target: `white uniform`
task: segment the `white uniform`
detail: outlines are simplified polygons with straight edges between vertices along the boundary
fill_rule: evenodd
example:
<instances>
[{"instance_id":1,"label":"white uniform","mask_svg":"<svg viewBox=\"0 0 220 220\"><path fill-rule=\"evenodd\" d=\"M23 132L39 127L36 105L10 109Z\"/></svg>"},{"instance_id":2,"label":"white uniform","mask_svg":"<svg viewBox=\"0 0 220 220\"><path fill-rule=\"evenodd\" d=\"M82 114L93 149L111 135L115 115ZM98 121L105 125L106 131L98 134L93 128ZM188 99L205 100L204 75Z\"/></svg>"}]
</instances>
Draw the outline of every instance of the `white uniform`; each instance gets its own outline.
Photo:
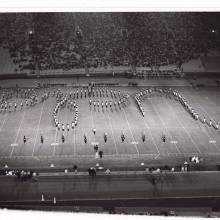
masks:
<instances>
[{"instance_id":1,"label":"white uniform","mask_svg":"<svg viewBox=\"0 0 220 220\"><path fill-rule=\"evenodd\" d=\"M66 130L65 129L65 127L63 123L62 125L62 131Z\"/></svg>"}]
</instances>

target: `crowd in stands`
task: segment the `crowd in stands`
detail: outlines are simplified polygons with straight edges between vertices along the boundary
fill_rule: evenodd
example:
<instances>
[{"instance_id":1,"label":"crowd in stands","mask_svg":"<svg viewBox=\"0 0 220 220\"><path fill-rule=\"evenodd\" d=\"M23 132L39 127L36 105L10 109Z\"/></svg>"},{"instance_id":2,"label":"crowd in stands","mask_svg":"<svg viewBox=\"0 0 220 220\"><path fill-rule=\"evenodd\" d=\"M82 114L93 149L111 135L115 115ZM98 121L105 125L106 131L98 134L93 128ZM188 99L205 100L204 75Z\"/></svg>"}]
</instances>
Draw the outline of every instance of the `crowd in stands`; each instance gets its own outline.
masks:
<instances>
[{"instance_id":1,"label":"crowd in stands","mask_svg":"<svg viewBox=\"0 0 220 220\"><path fill-rule=\"evenodd\" d=\"M1 46L9 50L11 59L16 66L15 71L23 71L28 70L32 71L55 70L57 69L66 71L76 68L91 68L117 66L127 66L148 67L175 64L179 66L183 63L208 51L209 47L213 46L210 42L210 27L203 24L206 15L203 13L65 13L50 13L34 14L10 14L1 15L2 19L0 25L5 30L0 34Z\"/></svg>"}]
</instances>

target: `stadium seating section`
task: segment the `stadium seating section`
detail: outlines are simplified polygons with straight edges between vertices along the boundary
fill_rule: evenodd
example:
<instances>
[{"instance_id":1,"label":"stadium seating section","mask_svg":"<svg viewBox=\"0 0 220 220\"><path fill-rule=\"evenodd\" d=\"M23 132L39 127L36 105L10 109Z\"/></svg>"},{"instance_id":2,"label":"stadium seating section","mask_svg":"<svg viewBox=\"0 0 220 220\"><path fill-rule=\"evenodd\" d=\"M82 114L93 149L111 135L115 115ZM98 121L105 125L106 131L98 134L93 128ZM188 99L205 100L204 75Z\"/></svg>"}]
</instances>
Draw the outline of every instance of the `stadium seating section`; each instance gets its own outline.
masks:
<instances>
[{"instance_id":1,"label":"stadium seating section","mask_svg":"<svg viewBox=\"0 0 220 220\"><path fill-rule=\"evenodd\" d=\"M0 26L2 31L0 35L0 48L1 72L7 73L11 73L58 72L67 72L72 70L81 68L94 70L100 68L107 69L120 66L127 67L129 66L142 68L156 66L166 66L172 64L180 67L183 63L206 54L210 48L216 47L215 42L212 37L209 25L205 19L203 13L19 13L9 14L5 13L0 15Z\"/></svg>"}]
</instances>

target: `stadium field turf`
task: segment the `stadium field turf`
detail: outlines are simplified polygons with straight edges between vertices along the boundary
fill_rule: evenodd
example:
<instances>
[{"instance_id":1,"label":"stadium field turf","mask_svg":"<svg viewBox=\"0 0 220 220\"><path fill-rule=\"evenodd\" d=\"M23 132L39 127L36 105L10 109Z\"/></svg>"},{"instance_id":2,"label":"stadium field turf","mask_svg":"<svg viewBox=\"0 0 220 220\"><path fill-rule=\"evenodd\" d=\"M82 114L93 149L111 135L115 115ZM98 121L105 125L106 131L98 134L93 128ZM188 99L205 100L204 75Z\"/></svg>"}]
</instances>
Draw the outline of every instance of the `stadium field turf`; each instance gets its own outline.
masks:
<instances>
[{"instance_id":1,"label":"stadium field turf","mask_svg":"<svg viewBox=\"0 0 220 220\"><path fill-rule=\"evenodd\" d=\"M62 131L58 131L54 125L52 114L56 101L54 97L51 97L44 102L32 107L14 112L0 113L0 154L1 168L6 164L12 167L48 167L52 162L55 166L62 167L69 166L76 163L81 166L89 166L98 163L106 167L119 166L139 166L141 161L148 165L154 161L160 161L169 164L175 161L182 162L190 156L198 156L206 159L214 157L217 162L220 155L220 131L193 119L180 103L172 99L167 98L163 96L154 95L144 100L143 105L145 112L145 117L142 117L136 105L133 97L136 92L140 91L141 87L108 87L109 90L119 90L123 93L130 95L129 101L126 107L121 109L113 107L112 109L104 107L104 110L89 106L89 98L75 99L79 106L78 126L74 129L63 132L66 138L65 143L62 143L61 136ZM188 86L174 87L174 89L179 91L200 115L218 122L220 121L220 112L219 108L220 104L220 89L214 86L195 89ZM73 115L66 107L59 112L59 121L70 124L73 119ZM93 144L98 142L99 149L104 152L103 159L95 158L95 153L93 148ZM76 88L66 87L65 88L55 87L55 89L59 88L64 92L68 92L76 90ZM101 100L106 101L112 99L109 97L92 97L91 100ZM46 91L52 92L54 88L37 89L39 95ZM122 144L121 137L122 130L125 135L125 142ZM146 135L146 141L143 142L141 136L144 131ZM108 139L105 144L103 136L106 131ZM162 143L162 136L163 132L166 136L166 142ZM43 134L44 140L43 144L40 143L40 135ZM23 138L24 134L27 138L27 143L23 144ZM83 136L85 133L87 137L87 142L85 145ZM95 136L92 131L94 127L97 131ZM15 98L10 101L21 101Z\"/></svg>"}]
</instances>

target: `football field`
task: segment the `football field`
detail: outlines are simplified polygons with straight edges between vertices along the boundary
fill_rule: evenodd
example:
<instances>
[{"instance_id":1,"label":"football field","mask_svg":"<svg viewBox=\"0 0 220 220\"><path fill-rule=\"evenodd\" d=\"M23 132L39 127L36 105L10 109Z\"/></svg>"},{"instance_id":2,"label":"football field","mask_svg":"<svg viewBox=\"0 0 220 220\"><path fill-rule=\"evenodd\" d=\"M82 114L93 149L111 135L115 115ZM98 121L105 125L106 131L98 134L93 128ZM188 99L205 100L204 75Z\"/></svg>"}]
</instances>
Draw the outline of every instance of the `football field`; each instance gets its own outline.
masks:
<instances>
[{"instance_id":1,"label":"football field","mask_svg":"<svg viewBox=\"0 0 220 220\"><path fill-rule=\"evenodd\" d=\"M116 106L100 108L89 105L89 97L83 97L75 100L79 107L78 124L76 128L64 131L65 141L63 144L61 139L62 131L58 131L54 124L53 117L53 110L56 104L56 99L51 96L45 101L34 106L9 112L4 112L0 113L0 156L1 168L6 164L10 167L49 167L52 162L57 167L65 167L77 164L81 166L94 165L98 163L106 167L137 166L141 161L148 165L154 161L163 161L162 163L170 164L175 161L181 162L192 156L198 156L204 158L214 158L218 161L220 154L220 130L217 130L192 118L192 117L180 103L173 98L168 98L154 94L146 98L142 103L145 113L145 118L140 113L134 99L134 95L141 90L149 87L142 88L138 87L104 87L109 90L118 91L124 94L129 94L129 98L126 106L120 108ZM184 96L187 101L199 114L201 118L205 117L216 122L220 122L220 89L217 87L205 87L197 89L190 87L175 87L174 89ZM47 88L35 89L40 97L45 92L52 92L59 89L64 93L75 92L77 88L80 91L82 87L76 88L68 87L59 87L55 88ZM64 108L59 111L58 116L60 122L65 124L70 123L73 119L73 114L68 108ZM103 159L97 158L94 148L94 144L98 144L99 150L103 150ZM94 96L90 100L109 101L114 101L110 96L106 97ZM21 99L12 96L11 102L21 102ZM125 141L122 143L121 136L122 131L125 135ZM162 134L166 134L166 142L162 142ZM146 139L143 143L142 136L143 131L146 135ZM104 142L104 133L107 133L107 143ZM27 136L27 143L23 142L23 136ZM45 138L42 144L40 138L41 134ZM87 143L84 142L84 134L87 138ZM96 129L96 134L92 133L94 128Z\"/></svg>"}]
</instances>

